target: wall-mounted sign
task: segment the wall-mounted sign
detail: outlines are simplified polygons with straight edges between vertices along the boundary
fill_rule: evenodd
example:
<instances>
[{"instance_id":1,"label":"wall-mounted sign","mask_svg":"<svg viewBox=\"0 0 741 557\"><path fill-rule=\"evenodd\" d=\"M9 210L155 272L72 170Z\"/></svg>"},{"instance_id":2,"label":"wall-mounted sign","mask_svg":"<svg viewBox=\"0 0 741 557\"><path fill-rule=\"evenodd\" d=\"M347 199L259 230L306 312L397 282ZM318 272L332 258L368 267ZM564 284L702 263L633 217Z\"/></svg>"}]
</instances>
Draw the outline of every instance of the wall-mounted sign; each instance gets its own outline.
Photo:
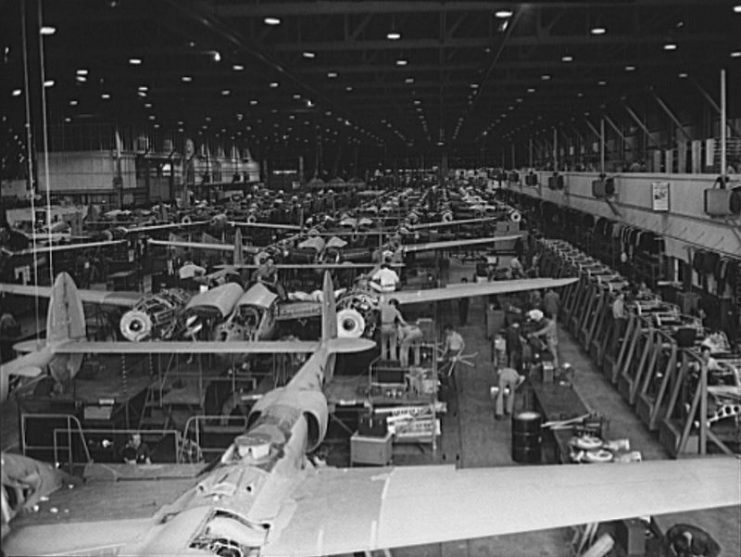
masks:
<instances>
[{"instance_id":1,"label":"wall-mounted sign","mask_svg":"<svg viewBox=\"0 0 741 557\"><path fill-rule=\"evenodd\" d=\"M668 212L670 204L670 182L652 182L652 207L653 211L658 211Z\"/></svg>"}]
</instances>

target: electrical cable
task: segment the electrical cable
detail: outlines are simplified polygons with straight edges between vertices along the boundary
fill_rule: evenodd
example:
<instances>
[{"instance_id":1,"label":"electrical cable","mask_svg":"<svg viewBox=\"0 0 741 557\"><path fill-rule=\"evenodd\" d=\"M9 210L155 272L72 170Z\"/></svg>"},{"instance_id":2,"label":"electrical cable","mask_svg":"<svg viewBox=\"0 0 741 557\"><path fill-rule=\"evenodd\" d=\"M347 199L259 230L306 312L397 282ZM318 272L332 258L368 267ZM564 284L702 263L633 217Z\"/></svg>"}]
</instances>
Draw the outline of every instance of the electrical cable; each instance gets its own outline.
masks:
<instances>
[{"instance_id":1,"label":"electrical cable","mask_svg":"<svg viewBox=\"0 0 741 557\"><path fill-rule=\"evenodd\" d=\"M38 289L38 257L36 249L36 222L35 199L35 185L33 167L33 150L32 145L33 137L30 98L30 82L28 58L27 35L26 27L27 23L26 16L26 1L21 1L22 50L24 74L26 129L28 176L30 200L31 206L32 248L34 284ZM40 316L39 297L34 297L36 323L40 322ZM37 325L36 330L36 334L37 342L39 339L39 329Z\"/></svg>"}]
</instances>

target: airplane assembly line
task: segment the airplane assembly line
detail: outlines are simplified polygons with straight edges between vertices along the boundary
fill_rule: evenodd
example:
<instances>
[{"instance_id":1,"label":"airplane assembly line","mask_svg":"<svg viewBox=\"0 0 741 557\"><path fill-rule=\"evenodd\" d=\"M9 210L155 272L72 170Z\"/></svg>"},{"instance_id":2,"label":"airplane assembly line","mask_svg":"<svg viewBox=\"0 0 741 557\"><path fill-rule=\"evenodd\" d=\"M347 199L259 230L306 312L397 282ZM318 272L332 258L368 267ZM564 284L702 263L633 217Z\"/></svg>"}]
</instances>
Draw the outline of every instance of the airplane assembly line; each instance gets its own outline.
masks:
<instances>
[{"instance_id":1,"label":"airplane assembly line","mask_svg":"<svg viewBox=\"0 0 741 557\"><path fill-rule=\"evenodd\" d=\"M731 0L502 2L356 2L109 0L15 0L2 4L3 80L0 233L0 414L2 557L56 555L255 557L307 556L710 557L741 555L741 181L741 120L738 28L741 6Z\"/></svg>"}]
</instances>

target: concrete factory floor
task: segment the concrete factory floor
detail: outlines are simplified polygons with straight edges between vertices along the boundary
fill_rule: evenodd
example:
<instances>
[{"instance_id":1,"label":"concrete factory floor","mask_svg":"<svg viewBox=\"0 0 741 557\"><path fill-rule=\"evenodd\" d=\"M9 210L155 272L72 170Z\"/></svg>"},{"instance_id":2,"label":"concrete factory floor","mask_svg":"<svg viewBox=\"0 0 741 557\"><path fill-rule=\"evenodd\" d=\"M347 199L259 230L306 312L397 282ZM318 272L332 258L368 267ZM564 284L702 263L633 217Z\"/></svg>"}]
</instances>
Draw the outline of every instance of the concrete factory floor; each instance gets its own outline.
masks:
<instances>
[{"instance_id":1,"label":"concrete factory floor","mask_svg":"<svg viewBox=\"0 0 741 557\"><path fill-rule=\"evenodd\" d=\"M507 466L516 464L511 459L511 426L509 420L496 421L494 417L494 404L490 397L490 387L496 383L496 375L491 362L491 342L486 338L484 299L471 299L467 326L459 326L457 302L447 304L449 315L444 316L443 321L452 323L466 340L466 353L477 353L474 367L460 366L456 374L456 389L442 391L442 398L448 403L448 412L442 418L442 436L435 452L427 445L399 445L394 448L394 465L453 463L463 467ZM571 363L575 370L574 388L587 408L609 418L607 436L611 439L629 438L632 450L640 451L645 460L664 459L668 457L655 435L651 434L618 392L593 365L588 356L566 331L559 330L561 361ZM565 557L574 555L571 528L558 529L409 548L393 549L392 555L402 557L432 556L449 557L467 556L546 557ZM663 530L678 522L695 524L708 530L723 547L723 555L732 556L741 555L741 506L656 518ZM4 450L18 447L17 416L14 403L5 403L2 408L2 446ZM451 282L458 282L463 275L471 277L472 267L454 264L451 269ZM492 506L491 520L497 520L497 514L507 512L506 503ZM558 501L544 501L543 505L557 505ZM630 465L614 465L617 475L620 467Z\"/></svg>"},{"instance_id":2,"label":"concrete factory floor","mask_svg":"<svg viewBox=\"0 0 741 557\"><path fill-rule=\"evenodd\" d=\"M442 438L436 455L415 453L409 454L410 449L403 446L394 448L394 464L455 463L462 467L506 466L515 464L511 457L511 422L507 420L497 421L494 416L494 403L488 389L496 383L496 375L491 362L491 342L486 336L484 299L476 298L471 301L467 326L459 326L456 301L451 304L448 320L465 337L467 354L477 352L475 367L459 367L456 392L442 393L448 404L448 413L442 417ZM567 331L559 329L559 338L561 361L571 363L575 370L574 388L588 409L609 417L608 439L629 439L632 450L640 451L644 460L665 459L669 457L655 435L651 434L634 412ZM572 543L573 529L563 528L522 534L501 536L426 546L396 549L391 552L396 557L420 557L424 556L459 557L493 556L510 557L570 557L574 555ZM659 517L656 522L665 530L677 522L695 524L709 531L722 546L724 556L741 555L741 506ZM454 263L451 267L451 282L458 282L462 276L470 276L472 269L457 267ZM506 503L492 508L491 519L495 522L498 513L507 513ZM558 501L544 501L544 505L557 505Z\"/></svg>"}]
</instances>

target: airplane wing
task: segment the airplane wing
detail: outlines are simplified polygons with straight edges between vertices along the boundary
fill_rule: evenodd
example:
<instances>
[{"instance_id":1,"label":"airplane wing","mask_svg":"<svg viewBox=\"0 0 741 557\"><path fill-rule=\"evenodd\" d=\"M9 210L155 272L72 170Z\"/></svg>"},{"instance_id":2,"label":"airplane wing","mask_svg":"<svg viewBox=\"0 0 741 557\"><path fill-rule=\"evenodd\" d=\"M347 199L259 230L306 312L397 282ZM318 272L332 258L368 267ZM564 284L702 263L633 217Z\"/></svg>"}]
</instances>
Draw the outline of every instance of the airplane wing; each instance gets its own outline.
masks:
<instances>
[{"instance_id":1,"label":"airplane wing","mask_svg":"<svg viewBox=\"0 0 741 557\"><path fill-rule=\"evenodd\" d=\"M132 233L147 232L161 230L185 228L209 224L210 221L206 220L202 220L203 221L186 222L151 225L139 227L125 228L126 233Z\"/></svg>"},{"instance_id":2,"label":"airplane wing","mask_svg":"<svg viewBox=\"0 0 741 557\"><path fill-rule=\"evenodd\" d=\"M239 226L257 228L271 229L286 230L301 231L302 227L299 225L284 224L262 223L258 222L250 223L252 222L229 221L229 224L233 226Z\"/></svg>"},{"instance_id":3,"label":"airplane wing","mask_svg":"<svg viewBox=\"0 0 741 557\"><path fill-rule=\"evenodd\" d=\"M100 342L70 340L53 346L54 354L78 354L107 353L134 354L194 354L221 353L234 354L257 353L273 354L278 353L313 353L321 346L319 341L260 341L250 342L228 341L171 341L129 342L108 341ZM340 338L327 341L329 351L335 353L346 353L363 351L374 347L376 343L367 339Z\"/></svg>"},{"instance_id":4,"label":"airplane wing","mask_svg":"<svg viewBox=\"0 0 741 557\"><path fill-rule=\"evenodd\" d=\"M293 270L305 269L320 270L349 269L370 269L376 267L378 263L365 263L341 262L339 263L305 264L278 264L274 265L276 269ZM255 269L259 268L259 265L249 264L243 264L241 265L218 265L217 268ZM400 268L406 265L402 263L393 263L389 266L395 268Z\"/></svg>"},{"instance_id":5,"label":"airplane wing","mask_svg":"<svg viewBox=\"0 0 741 557\"><path fill-rule=\"evenodd\" d=\"M285 527L271 534L262 556L332 555L500 535L641 516L741 504L741 461L735 458L710 458L696 460L656 461L640 463L457 469L449 465L362 469L321 469L302 483L283 507L286 517L279 515L279 521L287 520Z\"/></svg>"},{"instance_id":6,"label":"airplane wing","mask_svg":"<svg viewBox=\"0 0 741 557\"><path fill-rule=\"evenodd\" d=\"M496 281L476 284L472 283L461 283L442 288L423 289L415 291L400 291L384 294L387 298L395 298L400 304L425 303L467 297L493 295L540 289L557 288L576 282L577 278L554 279L550 278L538 278L536 279L525 279Z\"/></svg>"},{"instance_id":7,"label":"airplane wing","mask_svg":"<svg viewBox=\"0 0 741 557\"><path fill-rule=\"evenodd\" d=\"M72 244L53 245L49 246L39 246L18 251L9 252L11 256L31 255L35 253L42 254L50 252L57 252L78 249L84 249L102 247L108 247L120 244L125 243L125 240L118 240L114 241L105 241L91 242Z\"/></svg>"},{"instance_id":8,"label":"airplane wing","mask_svg":"<svg viewBox=\"0 0 741 557\"><path fill-rule=\"evenodd\" d=\"M460 247L465 247L500 242L515 241L521 237L521 235L511 235L507 236L503 236L471 239L431 242L416 244L410 244L402 245L401 249L403 253L414 253L424 251L450 249Z\"/></svg>"},{"instance_id":9,"label":"airplane wing","mask_svg":"<svg viewBox=\"0 0 741 557\"><path fill-rule=\"evenodd\" d=\"M196 242L176 241L149 239L148 241L150 245L155 245L177 247L187 249L214 250L216 251L233 252L235 248L233 244L200 243ZM260 252L261 248L253 246L242 246L243 251L250 254L256 254Z\"/></svg>"},{"instance_id":10,"label":"airplane wing","mask_svg":"<svg viewBox=\"0 0 741 557\"><path fill-rule=\"evenodd\" d=\"M141 293L132 291L111 291L113 292L98 290L80 289L77 291L82 302L104 305L109 305L129 308L134 307L143 296ZM4 293L49 298L53 288L49 286L42 286L22 285L6 283L0 283L0 292Z\"/></svg>"},{"instance_id":11,"label":"airplane wing","mask_svg":"<svg viewBox=\"0 0 741 557\"><path fill-rule=\"evenodd\" d=\"M459 220L444 222L445 221L425 223L414 225L408 227L410 230L414 231L455 226L460 225L477 224L499 220L501 220L501 217L484 217L480 218L464 219Z\"/></svg>"}]
</instances>

